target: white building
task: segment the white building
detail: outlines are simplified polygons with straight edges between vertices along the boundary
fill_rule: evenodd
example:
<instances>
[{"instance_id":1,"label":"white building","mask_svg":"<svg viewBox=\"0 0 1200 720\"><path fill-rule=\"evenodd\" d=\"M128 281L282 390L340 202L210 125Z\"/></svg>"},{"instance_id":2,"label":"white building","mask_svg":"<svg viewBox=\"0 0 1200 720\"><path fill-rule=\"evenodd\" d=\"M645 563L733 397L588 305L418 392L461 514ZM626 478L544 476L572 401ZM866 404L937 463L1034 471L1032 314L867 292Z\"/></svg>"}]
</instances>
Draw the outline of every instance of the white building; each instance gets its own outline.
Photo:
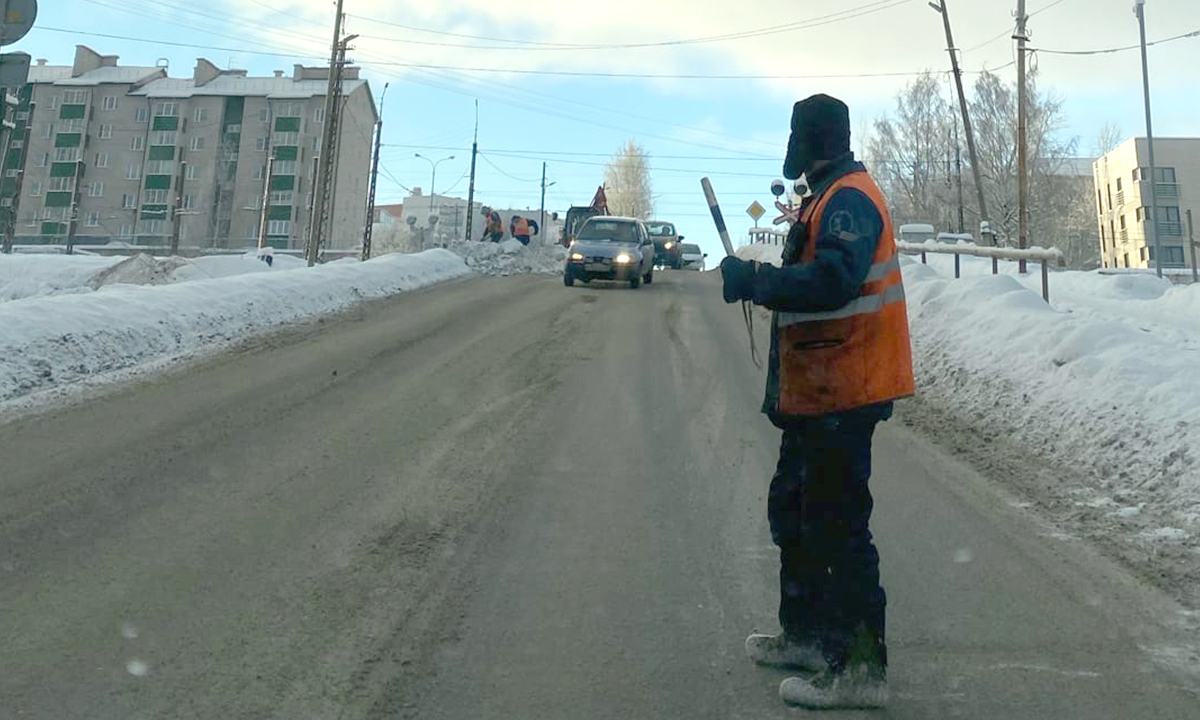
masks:
<instances>
[{"instance_id":1,"label":"white building","mask_svg":"<svg viewBox=\"0 0 1200 720\"><path fill-rule=\"evenodd\" d=\"M0 204L14 214L16 243L62 243L71 229L72 208L76 208L75 243L103 243L114 239L144 245L164 245L177 230L182 246L237 247L253 244L259 235L269 156L275 158L266 213L268 242L279 248L301 248L306 240L313 185L313 159L320 153L329 69L295 66L290 77L277 70L273 77L249 77L244 70L222 70L201 57L189 78L169 78L165 67L122 67L115 56L104 56L78 45L73 66L48 66L43 59L30 69L29 84L20 91L14 132L4 159L4 182L0 189ZM325 248L352 248L361 243L365 222L373 134L377 113L367 82L358 78L358 67L345 67L332 220Z\"/></svg>"}]
</instances>

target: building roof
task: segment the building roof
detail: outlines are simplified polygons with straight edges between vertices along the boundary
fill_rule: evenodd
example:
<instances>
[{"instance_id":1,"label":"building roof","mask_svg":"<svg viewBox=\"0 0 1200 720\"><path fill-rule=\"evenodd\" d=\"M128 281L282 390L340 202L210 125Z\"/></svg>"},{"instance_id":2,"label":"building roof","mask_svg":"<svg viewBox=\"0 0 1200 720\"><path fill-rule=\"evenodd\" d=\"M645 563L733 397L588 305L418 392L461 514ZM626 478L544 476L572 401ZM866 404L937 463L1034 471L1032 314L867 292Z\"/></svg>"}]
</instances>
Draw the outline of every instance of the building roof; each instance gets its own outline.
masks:
<instances>
[{"instance_id":1,"label":"building roof","mask_svg":"<svg viewBox=\"0 0 1200 720\"><path fill-rule=\"evenodd\" d=\"M264 97L274 99L305 99L325 96L328 85L327 80L295 80L289 77L247 77L235 75L222 75L198 87L193 79L166 78L153 81L131 92L131 95L155 98L186 98L198 96L241 96ZM343 80L343 93L348 95L367 83L365 79Z\"/></svg>"},{"instance_id":2,"label":"building roof","mask_svg":"<svg viewBox=\"0 0 1200 720\"><path fill-rule=\"evenodd\" d=\"M103 84L135 84L156 76L165 76L167 69L156 67L123 67L105 66L86 72L77 77L68 77L54 81L57 85L76 86L89 86ZM72 69L67 68L69 74Z\"/></svg>"},{"instance_id":3,"label":"building roof","mask_svg":"<svg viewBox=\"0 0 1200 720\"><path fill-rule=\"evenodd\" d=\"M1078 157L1076 158L1061 158L1061 164L1054 174L1061 177L1082 177L1091 178L1093 175L1093 166L1097 159L1093 157Z\"/></svg>"},{"instance_id":4,"label":"building roof","mask_svg":"<svg viewBox=\"0 0 1200 720\"><path fill-rule=\"evenodd\" d=\"M56 66L43 65L39 66L31 66L28 75L28 82L33 83L50 83L65 79L69 79L72 74L72 68L69 66Z\"/></svg>"}]
</instances>

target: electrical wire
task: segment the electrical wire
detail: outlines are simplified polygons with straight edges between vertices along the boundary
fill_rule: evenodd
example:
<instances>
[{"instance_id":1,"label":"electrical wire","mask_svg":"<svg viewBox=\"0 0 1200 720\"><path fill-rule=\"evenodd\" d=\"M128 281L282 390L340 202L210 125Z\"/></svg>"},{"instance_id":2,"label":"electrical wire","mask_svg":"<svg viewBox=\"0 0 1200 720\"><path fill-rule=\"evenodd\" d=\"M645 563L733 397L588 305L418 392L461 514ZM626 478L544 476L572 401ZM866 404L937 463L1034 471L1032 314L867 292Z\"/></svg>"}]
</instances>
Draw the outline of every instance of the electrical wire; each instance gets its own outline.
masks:
<instances>
[{"instance_id":1,"label":"electrical wire","mask_svg":"<svg viewBox=\"0 0 1200 720\"><path fill-rule=\"evenodd\" d=\"M484 50L530 50L534 49L553 50L604 50L671 47L753 38L822 26L861 17L910 3L914 0L878 0L871 3L806 20L720 35L662 41L633 43L596 43L588 44L550 43L479 36L444 32L361 16L353 16L357 19L419 32L492 42L512 43L517 45L495 46L486 46L410 41L415 44L437 45Z\"/></svg>"},{"instance_id":2,"label":"electrical wire","mask_svg":"<svg viewBox=\"0 0 1200 720\"><path fill-rule=\"evenodd\" d=\"M1042 53L1056 55L1082 56L1108 54L1119 52L1140 49L1140 44L1095 50L1079 51L1050 50L1041 48L1031 48L1030 52ZM1152 42L1147 42L1145 46L1149 47L1188 38L1200 37L1200 29Z\"/></svg>"},{"instance_id":3,"label":"electrical wire","mask_svg":"<svg viewBox=\"0 0 1200 720\"><path fill-rule=\"evenodd\" d=\"M491 167L505 176L516 181L526 183L539 183L540 179L525 179L517 177L505 171L492 162L484 153L478 153L478 157L484 160Z\"/></svg>"}]
</instances>

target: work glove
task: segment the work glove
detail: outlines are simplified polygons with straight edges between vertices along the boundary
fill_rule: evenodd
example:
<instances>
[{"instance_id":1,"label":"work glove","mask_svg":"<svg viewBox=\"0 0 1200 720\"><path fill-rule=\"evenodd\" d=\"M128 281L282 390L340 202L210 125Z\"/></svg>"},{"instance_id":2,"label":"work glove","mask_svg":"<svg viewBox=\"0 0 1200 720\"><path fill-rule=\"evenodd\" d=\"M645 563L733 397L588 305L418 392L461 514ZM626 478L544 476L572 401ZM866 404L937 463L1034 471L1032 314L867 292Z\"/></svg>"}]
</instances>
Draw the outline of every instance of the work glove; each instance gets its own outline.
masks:
<instances>
[{"instance_id":1,"label":"work glove","mask_svg":"<svg viewBox=\"0 0 1200 720\"><path fill-rule=\"evenodd\" d=\"M733 256L728 256L719 264L723 280L723 297L726 303L734 303L739 301L752 299L753 293L753 284L757 264L751 261L746 261Z\"/></svg>"}]
</instances>

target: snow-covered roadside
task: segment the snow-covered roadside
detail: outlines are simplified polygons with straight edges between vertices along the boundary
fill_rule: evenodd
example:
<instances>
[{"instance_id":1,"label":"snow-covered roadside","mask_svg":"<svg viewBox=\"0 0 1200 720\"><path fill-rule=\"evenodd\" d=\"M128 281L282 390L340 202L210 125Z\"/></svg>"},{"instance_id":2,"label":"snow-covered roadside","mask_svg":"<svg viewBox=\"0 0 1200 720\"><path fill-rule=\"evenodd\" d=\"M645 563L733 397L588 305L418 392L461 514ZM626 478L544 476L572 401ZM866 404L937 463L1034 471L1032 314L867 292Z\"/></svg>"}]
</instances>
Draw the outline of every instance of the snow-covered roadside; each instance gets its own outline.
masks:
<instances>
[{"instance_id":1,"label":"snow-covered roadside","mask_svg":"<svg viewBox=\"0 0 1200 720\"><path fill-rule=\"evenodd\" d=\"M536 243L526 246L513 238L500 243L460 241L451 243L447 249L463 258L467 265L478 273L495 276L505 276L517 274L561 274L568 250L560 245L544 245Z\"/></svg>"},{"instance_id":2,"label":"snow-covered roadside","mask_svg":"<svg viewBox=\"0 0 1200 720\"><path fill-rule=\"evenodd\" d=\"M990 259L962 258L962 279L954 279L953 257L929 255L929 266L907 256L902 259L919 395L901 411L932 436L983 465L998 480L1016 488L1058 521L1064 533L1097 539L1128 559L1149 564L1143 569L1166 578L1183 593L1200 591L1180 578L1200 579L1200 428L1200 285L1177 286L1150 276L1114 276L1091 272L1053 272L1050 277L1051 305L1041 301L1040 268L1034 263L1026 276L1017 275L1015 263L1001 263L1001 275L992 276ZM740 257L768 262L778 259L780 247L760 245L738 249Z\"/></svg>"},{"instance_id":3,"label":"snow-covered roadside","mask_svg":"<svg viewBox=\"0 0 1200 720\"><path fill-rule=\"evenodd\" d=\"M364 262L338 262L294 272L260 272L160 286L107 285L92 293L29 297L0 304L0 410L24 406L31 394L109 378L150 363L218 351L233 342L268 332L284 325L340 311L364 300L382 297L471 274L471 270L458 255L437 248L414 255L387 255Z\"/></svg>"}]
</instances>

